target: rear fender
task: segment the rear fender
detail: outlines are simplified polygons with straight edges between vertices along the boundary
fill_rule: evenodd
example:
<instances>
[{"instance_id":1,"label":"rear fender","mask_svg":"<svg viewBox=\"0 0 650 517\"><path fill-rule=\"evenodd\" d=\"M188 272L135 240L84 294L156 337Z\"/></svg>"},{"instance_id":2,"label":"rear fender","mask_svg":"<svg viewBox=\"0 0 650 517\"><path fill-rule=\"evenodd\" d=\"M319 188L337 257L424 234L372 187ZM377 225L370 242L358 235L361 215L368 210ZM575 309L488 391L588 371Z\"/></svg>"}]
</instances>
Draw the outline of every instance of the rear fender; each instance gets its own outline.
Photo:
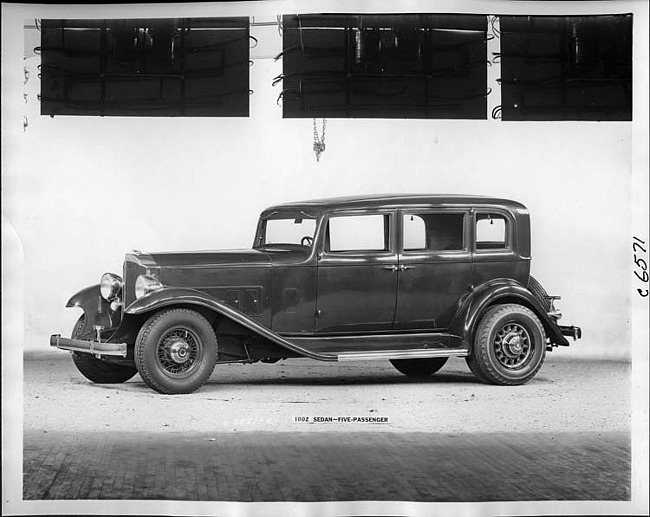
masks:
<instances>
[{"instance_id":1,"label":"rear fender","mask_svg":"<svg viewBox=\"0 0 650 517\"><path fill-rule=\"evenodd\" d=\"M510 279L502 278L488 281L474 290L463 303L450 324L450 331L455 334L460 335L470 351L473 345L473 338L477 325L487 308L495 304L506 303L517 303L527 307L534 312L540 320L551 343L565 346L570 345L554 321L550 317L532 293L516 281Z\"/></svg>"},{"instance_id":2,"label":"rear fender","mask_svg":"<svg viewBox=\"0 0 650 517\"><path fill-rule=\"evenodd\" d=\"M222 316L240 325L256 334L300 355L318 360L335 361L337 356L316 353L294 344L268 328L260 324L241 312L203 292L189 288L170 287L161 289L138 299L126 308L124 316L131 317L145 316L166 307L183 306L193 306L204 309Z\"/></svg>"},{"instance_id":3,"label":"rear fender","mask_svg":"<svg viewBox=\"0 0 650 517\"><path fill-rule=\"evenodd\" d=\"M83 310L85 317L85 325L78 337L82 338L91 335L95 336L95 327L101 327L105 330L109 330L117 328L120 324L121 318L121 313L119 309L116 311L111 310L110 303L101 296L100 285L98 284L86 288L78 292L68 300L66 307L77 307Z\"/></svg>"}]
</instances>

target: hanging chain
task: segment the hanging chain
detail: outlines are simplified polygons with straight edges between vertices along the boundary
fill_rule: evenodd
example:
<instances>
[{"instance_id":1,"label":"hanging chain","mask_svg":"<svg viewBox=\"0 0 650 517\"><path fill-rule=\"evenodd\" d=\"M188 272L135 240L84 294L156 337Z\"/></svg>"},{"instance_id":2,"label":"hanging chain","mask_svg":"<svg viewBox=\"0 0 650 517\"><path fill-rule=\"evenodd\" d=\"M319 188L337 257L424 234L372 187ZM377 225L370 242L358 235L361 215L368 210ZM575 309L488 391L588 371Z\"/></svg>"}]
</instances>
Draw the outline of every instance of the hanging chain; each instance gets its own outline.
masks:
<instances>
[{"instance_id":1,"label":"hanging chain","mask_svg":"<svg viewBox=\"0 0 650 517\"><path fill-rule=\"evenodd\" d=\"M320 158L326 147L325 142L326 119L323 119L322 123L322 127L321 136L319 136L317 126L316 120L314 117L313 122L313 137L314 141L313 144L313 148L316 158L317 162L319 162Z\"/></svg>"}]
</instances>

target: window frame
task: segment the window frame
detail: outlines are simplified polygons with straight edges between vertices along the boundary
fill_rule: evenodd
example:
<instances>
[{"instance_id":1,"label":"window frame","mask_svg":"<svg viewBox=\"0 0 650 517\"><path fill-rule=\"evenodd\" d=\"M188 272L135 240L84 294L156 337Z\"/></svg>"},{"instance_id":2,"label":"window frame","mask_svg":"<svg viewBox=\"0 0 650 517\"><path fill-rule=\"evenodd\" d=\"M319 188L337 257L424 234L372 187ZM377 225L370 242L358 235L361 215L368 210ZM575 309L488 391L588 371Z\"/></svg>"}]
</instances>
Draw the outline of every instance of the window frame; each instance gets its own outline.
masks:
<instances>
[{"instance_id":1,"label":"window frame","mask_svg":"<svg viewBox=\"0 0 650 517\"><path fill-rule=\"evenodd\" d=\"M317 239L320 225L321 215L305 209L296 209L286 210L276 210L272 212L262 212L258 219L252 249L264 248L273 244L263 244L266 239L267 221L275 219L293 219L302 217L304 219L313 219L315 222L314 234L311 236L314 241ZM309 247L314 248L313 245Z\"/></svg>"},{"instance_id":2,"label":"window frame","mask_svg":"<svg viewBox=\"0 0 650 517\"><path fill-rule=\"evenodd\" d=\"M511 254L516 253L514 245L515 224L514 219L508 211L499 208L487 207L482 207L473 210L472 223L472 228L471 247L472 253L479 254L493 254L497 253L506 254ZM497 248L477 249L477 230L478 216L482 214L491 214L501 216L505 222L505 244L504 248Z\"/></svg>"},{"instance_id":3,"label":"window frame","mask_svg":"<svg viewBox=\"0 0 650 517\"><path fill-rule=\"evenodd\" d=\"M270 218L263 219L261 233L259 240L260 244L258 247L288 246L295 246L302 245L299 243L279 242L273 243L267 242L268 236L268 223L271 221L298 219L300 217L293 217L285 218L274 217ZM302 217L301 220L310 220L314 221L313 231L310 235L306 235L303 237L309 237L313 240L315 238L318 227L318 221L316 218L308 217Z\"/></svg>"},{"instance_id":4,"label":"window frame","mask_svg":"<svg viewBox=\"0 0 650 517\"><path fill-rule=\"evenodd\" d=\"M318 238L318 252L320 256L335 257L354 257L358 256L369 257L389 257L395 255L396 251L395 234L395 230L396 210L388 209L352 209L350 210L341 210L330 212L323 216L321 223L321 229L317 232ZM333 218L361 216L369 216L371 215L377 215L387 218L388 228L384 227L386 244L387 248L382 250L353 250L333 251L326 249L329 225L329 221Z\"/></svg>"},{"instance_id":5,"label":"window frame","mask_svg":"<svg viewBox=\"0 0 650 517\"><path fill-rule=\"evenodd\" d=\"M469 239L471 220L472 220L470 208L451 208L447 209L414 207L413 209L407 208L400 209L399 223L399 253L408 256L412 256L424 254L433 255L446 254L450 255L462 253L468 253L470 250L469 243ZM421 249L412 249L408 250L404 249L404 216L415 215L419 216L422 214L463 214L463 232L462 241L463 245L462 249L452 250L432 250L427 248Z\"/></svg>"}]
</instances>

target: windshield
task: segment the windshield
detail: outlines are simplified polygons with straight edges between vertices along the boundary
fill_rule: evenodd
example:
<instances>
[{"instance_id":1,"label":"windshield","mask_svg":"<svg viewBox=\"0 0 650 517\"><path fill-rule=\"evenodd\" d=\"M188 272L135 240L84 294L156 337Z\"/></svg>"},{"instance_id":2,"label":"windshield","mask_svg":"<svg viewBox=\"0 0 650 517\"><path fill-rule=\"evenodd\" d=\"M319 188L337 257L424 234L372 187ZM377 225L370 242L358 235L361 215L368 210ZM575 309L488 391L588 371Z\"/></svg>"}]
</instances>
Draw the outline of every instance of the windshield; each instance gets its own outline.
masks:
<instances>
[{"instance_id":1,"label":"windshield","mask_svg":"<svg viewBox=\"0 0 650 517\"><path fill-rule=\"evenodd\" d=\"M263 221L262 231L256 247L281 246L296 246L311 247L316 229L316 219L305 214L301 213L296 216L292 215L283 215L277 214Z\"/></svg>"}]
</instances>

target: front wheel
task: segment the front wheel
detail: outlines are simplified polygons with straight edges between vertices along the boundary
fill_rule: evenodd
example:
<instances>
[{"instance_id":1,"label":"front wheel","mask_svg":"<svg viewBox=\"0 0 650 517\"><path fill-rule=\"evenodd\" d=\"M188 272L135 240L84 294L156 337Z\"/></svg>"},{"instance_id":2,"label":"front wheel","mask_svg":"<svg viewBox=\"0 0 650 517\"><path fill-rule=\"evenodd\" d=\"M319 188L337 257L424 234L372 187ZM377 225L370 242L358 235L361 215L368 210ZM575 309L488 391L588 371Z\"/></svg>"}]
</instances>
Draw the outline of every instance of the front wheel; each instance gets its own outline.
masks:
<instances>
[{"instance_id":1,"label":"front wheel","mask_svg":"<svg viewBox=\"0 0 650 517\"><path fill-rule=\"evenodd\" d=\"M519 385L528 382L540 369L544 361L546 349L546 341L544 329L540 321L534 313L526 307L516 304L497 305L488 310L479 322L474 339L474 347L471 354L466 360L470 369L478 379L489 384L506 385Z\"/></svg>"},{"instance_id":2,"label":"front wheel","mask_svg":"<svg viewBox=\"0 0 650 517\"><path fill-rule=\"evenodd\" d=\"M87 353L73 352L72 355L73 362L81 374L92 382L100 384L111 384L122 383L130 379L137 373L137 369L131 366L111 363L95 358L93 355ZM83 330L85 323L85 316L81 316L78 320L73 329L71 336L73 338L78 338Z\"/></svg>"},{"instance_id":3,"label":"front wheel","mask_svg":"<svg viewBox=\"0 0 650 517\"><path fill-rule=\"evenodd\" d=\"M135 360L138 371L145 382L154 390L164 394L176 394L191 393L207 382L215 366L217 354L217 340L213 329L207 320L198 312L187 309L171 309L153 315L141 328L135 346Z\"/></svg>"},{"instance_id":4,"label":"front wheel","mask_svg":"<svg viewBox=\"0 0 650 517\"><path fill-rule=\"evenodd\" d=\"M399 371L408 377L417 378L425 378L430 376L442 368L449 358L445 357L442 357L440 358L410 359L398 359L390 360L390 363Z\"/></svg>"}]
</instances>

